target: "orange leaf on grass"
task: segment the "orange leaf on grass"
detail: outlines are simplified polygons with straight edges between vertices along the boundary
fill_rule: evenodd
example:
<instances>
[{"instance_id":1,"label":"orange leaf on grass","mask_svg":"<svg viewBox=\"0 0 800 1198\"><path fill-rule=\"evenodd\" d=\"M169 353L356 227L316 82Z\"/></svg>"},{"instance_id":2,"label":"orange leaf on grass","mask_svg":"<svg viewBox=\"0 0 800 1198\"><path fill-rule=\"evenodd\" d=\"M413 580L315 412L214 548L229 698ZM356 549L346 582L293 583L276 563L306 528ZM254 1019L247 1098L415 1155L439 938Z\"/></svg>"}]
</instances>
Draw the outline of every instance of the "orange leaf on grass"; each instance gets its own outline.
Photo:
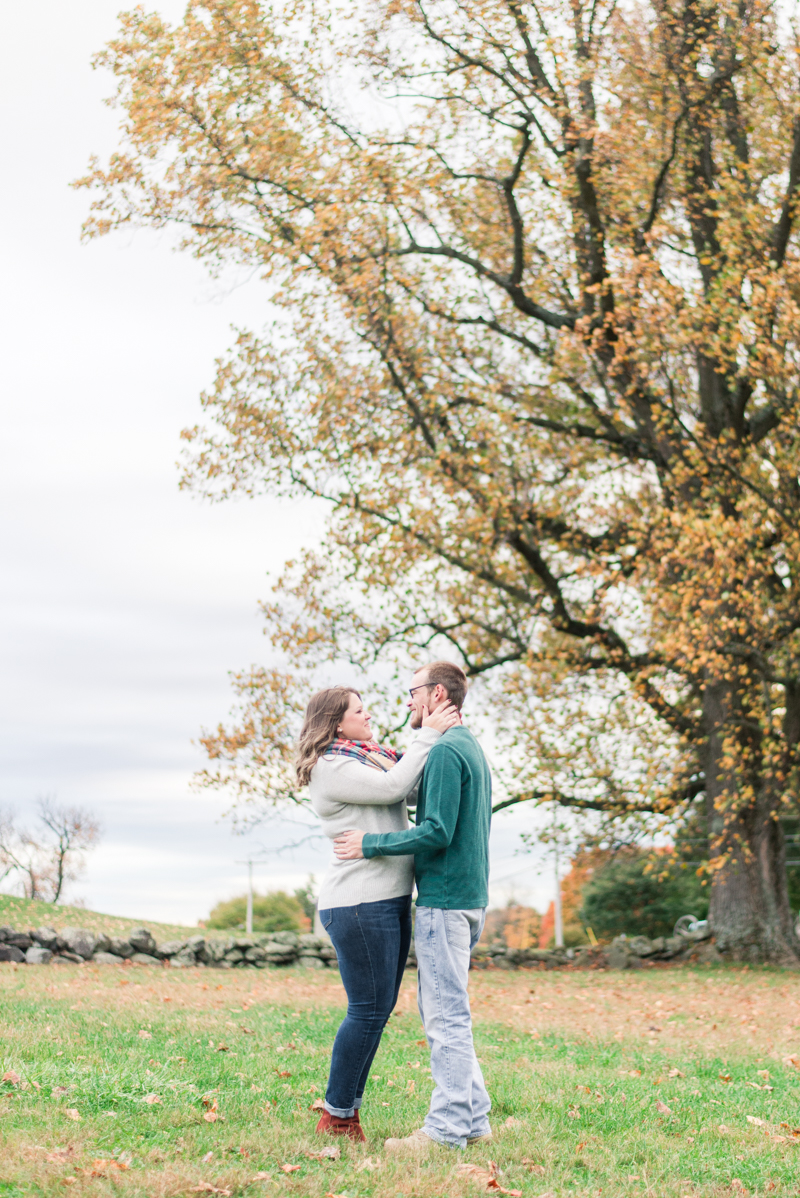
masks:
<instances>
[{"instance_id":1,"label":"orange leaf on grass","mask_svg":"<svg viewBox=\"0 0 800 1198\"><path fill-rule=\"evenodd\" d=\"M159 1104L163 1101L160 1096L154 1093L150 1093L144 1098L144 1102L149 1105Z\"/></svg>"},{"instance_id":2,"label":"orange leaf on grass","mask_svg":"<svg viewBox=\"0 0 800 1198\"><path fill-rule=\"evenodd\" d=\"M312 1103L309 1108L309 1110L316 1111L318 1110L321 1111L325 1109L324 1102L323 1098L316 1098Z\"/></svg>"},{"instance_id":3,"label":"orange leaf on grass","mask_svg":"<svg viewBox=\"0 0 800 1198\"><path fill-rule=\"evenodd\" d=\"M759 1117L748 1115L746 1117L748 1123L752 1124L756 1126L766 1126L766 1121Z\"/></svg>"},{"instance_id":4,"label":"orange leaf on grass","mask_svg":"<svg viewBox=\"0 0 800 1198\"><path fill-rule=\"evenodd\" d=\"M305 1156L311 1159L322 1160L328 1159L337 1160L341 1158L341 1149L338 1145L336 1146L331 1145L323 1148L318 1151L305 1152Z\"/></svg>"},{"instance_id":5,"label":"orange leaf on grass","mask_svg":"<svg viewBox=\"0 0 800 1198\"><path fill-rule=\"evenodd\" d=\"M14 1070L8 1070L3 1075L0 1081L10 1083L11 1085L16 1086L20 1084L21 1080L20 1076Z\"/></svg>"},{"instance_id":6,"label":"orange leaf on grass","mask_svg":"<svg viewBox=\"0 0 800 1198\"><path fill-rule=\"evenodd\" d=\"M718 1076L720 1081L727 1083L731 1082L731 1074L724 1074L720 1073Z\"/></svg>"},{"instance_id":7,"label":"orange leaf on grass","mask_svg":"<svg viewBox=\"0 0 800 1198\"><path fill-rule=\"evenodd\" d=\"M457 1166L457 1172L479 1184L484 1185L487 1189L508 1195L512 1198L521 1198L523 1191L507 1189L501 1186L496 1177L496 1163L489 1161L489 1169L473 1164L461 1164Z\"/></svg>"},{"instance_id":8,"label":"orange leaf on grass","mask_svg":"<svg viewBox=\"0 0 800 1198\"><path fill-rule=\"evenodd\" d=\"M289 1071L284 1071L274 1070L279 1078L288 1078L292 1076Z\"/></svg>"},{"instance_id":9,"label":"orange leaf on grass","mask_svg":"<svg viewBox=\"0 0 800 1198\"><path fill-rule=\"evenodd\" d=\"M196 1186L191 1187L191 1192L201 1192L222 1195L226 1198L230 1198L231 1190L223 1188L216 1187L209 1182L202 1182Z\"/></svg>"},{"instance_id":10,"label":"orange leaf on grass","mask_svg":"<svg viewBox=\"0 0 800 1198\"><path fill-rule=\"evenodd\" d=\"M671 1115L672 1113L671 1108L660 1100L658 1100L656 1104L656 1108L659 1112L659 1113Z\"/></svg>"},{"instance_id":11,"label":"orange leaf on grass","mask_svg":"<svg viewBox=\"0 0 800 1198\"><path fill-rule=\"evenodd\" d=\"M77 1109L73 1108L66 1108L63 1113L70 1119L76 1121L80 1121L81 1117Z\"/></svg>"},{"instance_id":12,"label":"orange leaf on grass","mask_svg":"<svg viewBox=\"0 0 800 1198\"><path fill-rule=\"evenodd\" d=\"M284 1164L280 1166L281 1171L287 1174L300 1170L300 1165L288 1164Z\"/></svg>"},{"instance_id":13,"label":"orange leaf on grass","mask_svg":"<svg viewBox=\"0 0 800 1198\"><path fill-rule=\"evenodd\" d=\"M125 1170L129 1167L125 1162L112 1159L98 1159L93 1161L90 1167L79 1171L85 1176L94 1178L99 1177L106 1177L110 1173L116 1171L120 1172Z\"/></svg>"}]
</instances>

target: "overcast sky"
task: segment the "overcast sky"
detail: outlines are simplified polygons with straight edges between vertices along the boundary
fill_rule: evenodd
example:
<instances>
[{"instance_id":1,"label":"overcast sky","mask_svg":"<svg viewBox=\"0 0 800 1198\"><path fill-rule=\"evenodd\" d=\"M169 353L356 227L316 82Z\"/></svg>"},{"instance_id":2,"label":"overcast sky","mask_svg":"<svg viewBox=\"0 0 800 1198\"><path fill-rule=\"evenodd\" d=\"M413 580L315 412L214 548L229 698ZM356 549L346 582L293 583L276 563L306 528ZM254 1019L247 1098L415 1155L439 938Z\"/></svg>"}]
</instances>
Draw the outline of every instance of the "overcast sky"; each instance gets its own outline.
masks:
<instances>
[{"instance_id":1,"label":"overcast sky","mask_svg":"<svg viewBox=\"0 0 800 1198\"><path fill-rule=\"evenodd\" d=\"M78 235L89 197L68 187L94 152L105 158L116 145L116 114L101 103L111 89L109 77L90 68L90 57L114 32L120 0L42 1L0 7L0 85L4 138L2 162L2 470L2 683L0 803L30 815L38 795L93 808L106 832L75 892L92 908L133 917L195 922L218 900L242 891L245 871L237 862L265 845L273 851L299 834L290 824L264 826L249 838L234 837L221 819L224 802L189 791L189 780L203 758L192 742L201 728L225 718L231 702L227 671L269 659L256 607L284 560L321 533L321 513L313 505L260 500L211 505L178 491L179 431L200 419L198 394L213 379L214 361L232 341L231 324L259 327L269 315L262 284L211 280L195 260L172 252L170 236L139 232L82 246ZM493 836L493 899L500 902L513 888L520 899L543 906L550 897L550 881L515 855L519 828L530 826L530 817L519 814L497 819ZM312 844L291 853L273 853L258 875L262 888L299 885L310 872L323 873L328 853ZM169 19L178 19L184 4L164 0L156 6Z\"/></svg>"}]
</instances>

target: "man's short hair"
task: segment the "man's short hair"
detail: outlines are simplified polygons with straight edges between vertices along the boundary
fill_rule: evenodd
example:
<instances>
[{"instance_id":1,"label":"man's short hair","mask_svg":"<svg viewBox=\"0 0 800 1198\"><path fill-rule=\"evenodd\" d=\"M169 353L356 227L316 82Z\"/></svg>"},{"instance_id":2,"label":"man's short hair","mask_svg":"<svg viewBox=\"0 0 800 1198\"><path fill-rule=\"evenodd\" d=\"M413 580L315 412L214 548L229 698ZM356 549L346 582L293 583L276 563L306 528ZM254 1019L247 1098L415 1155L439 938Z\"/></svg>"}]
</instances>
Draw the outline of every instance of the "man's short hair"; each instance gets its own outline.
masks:
<instances>
[{"instance_id":1,"label":"man's short hair","mask_svg":"<svg viewBox=\"0 0 800 1198\"><path fill-rule=\"evenodd\" d=\"M437 661L426 667L422 667L427 671L427 685L432 686L441 685L446 691L450 701L460 712L468 690L468 681L465 672L457 665L448 661Z\"/></svg>"}]
</instances>

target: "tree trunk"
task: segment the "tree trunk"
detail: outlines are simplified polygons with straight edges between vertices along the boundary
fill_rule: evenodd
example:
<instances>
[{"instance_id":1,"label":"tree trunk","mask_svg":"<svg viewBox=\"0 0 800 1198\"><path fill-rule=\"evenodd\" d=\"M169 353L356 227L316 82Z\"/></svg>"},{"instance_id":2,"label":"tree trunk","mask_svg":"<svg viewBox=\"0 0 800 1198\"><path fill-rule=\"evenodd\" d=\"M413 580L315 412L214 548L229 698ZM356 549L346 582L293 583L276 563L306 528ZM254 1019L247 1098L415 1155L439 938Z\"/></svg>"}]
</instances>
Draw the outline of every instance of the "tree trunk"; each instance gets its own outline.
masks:
<instances>
[{"instance_id":1,"label":"tree trunk","mask_svg":"<svg viewBox=\"0 0 800 1198\"><path fill-rule=\"evenodd\" d=\"M726 683L706 687L704 702L706 726L710 728L707 749L706 776L707 781L706 802L712 858L725 854L725 863L713 874L709 918L717 949L726 959L789 966L800 966L800 944L794 930L794 915L789 905L784 834L778 818L779 802L766 785L755 803L736 811L721 809L720 798L733 790L735 780L724 775L722 761L722 737L725 723L735 697Z\"/></svg>"}]
</instances>

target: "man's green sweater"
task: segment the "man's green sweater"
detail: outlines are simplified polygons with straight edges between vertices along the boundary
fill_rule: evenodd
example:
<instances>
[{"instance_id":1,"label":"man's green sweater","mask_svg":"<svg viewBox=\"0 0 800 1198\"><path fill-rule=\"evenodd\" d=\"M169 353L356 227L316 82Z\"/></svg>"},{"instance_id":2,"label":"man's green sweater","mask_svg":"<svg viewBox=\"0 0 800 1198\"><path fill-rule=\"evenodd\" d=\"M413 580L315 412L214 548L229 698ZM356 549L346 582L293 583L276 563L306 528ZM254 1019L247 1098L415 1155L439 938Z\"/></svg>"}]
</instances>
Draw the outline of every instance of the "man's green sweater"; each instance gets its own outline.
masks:
<instances>
[{"instance_id":1,"label":"man's green sweater","mask_svg":"<svg viewBox=\"0 0 800 1198\"><path fill-rule=\"evenodd\" d=\"M472 733L461 725L448 730L431 749L421 782L416 813L416 826L401 832L365 835L362 844L364 858L414 854L416 882L418 891L417 905L445 909L476 909L488 906L488 844L491 814L491 774L484 754Z\"/></svg>"}]
</instances>

